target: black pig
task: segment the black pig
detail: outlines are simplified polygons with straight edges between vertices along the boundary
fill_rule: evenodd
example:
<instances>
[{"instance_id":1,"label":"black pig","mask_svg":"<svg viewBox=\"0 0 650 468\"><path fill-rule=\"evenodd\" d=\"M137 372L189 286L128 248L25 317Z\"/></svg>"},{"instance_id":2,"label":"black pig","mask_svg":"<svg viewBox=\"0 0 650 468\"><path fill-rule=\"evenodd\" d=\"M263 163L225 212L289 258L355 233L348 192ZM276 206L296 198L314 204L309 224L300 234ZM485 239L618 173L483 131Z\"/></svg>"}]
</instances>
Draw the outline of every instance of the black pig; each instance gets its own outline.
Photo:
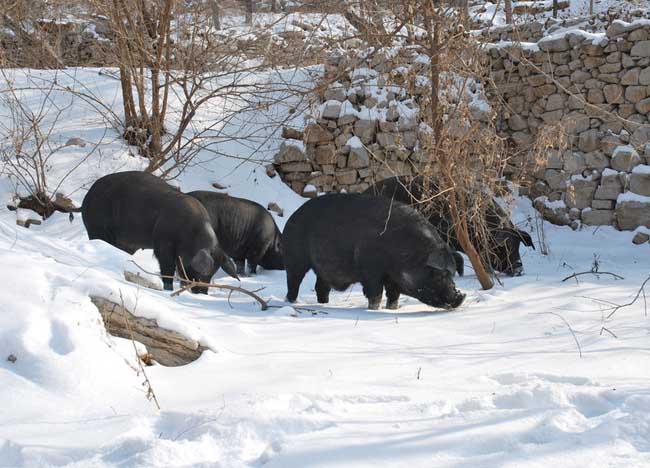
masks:
<instances>
[{"instance_id":1,"label":"black pig","mask_svg":"<svg viewBox=\"0 0 650 468\"><path fill-rule=\"evenodd\" d=\"M231 276L237 278L235 266L222 250L212 229L207 211L199 201L180 192L160 179L146 172L130 171L106 175L93 184L84 198L81 210L83 221L90 239L101 239L120 249L132 254L138 249L153 248L162 276L173 276L176 269L181 275L184 269L189 279L208 283L219 266ZM164 289L169 290L173 289L173 279L163 278ZM207 288L193 287L192 292L207 293Z\"/></svg>"},{"instance_id":2,"label":"black pig","mask_svg":"<svg viewBox=\"0 0 650 468\"><path fill-rule=\"evenodd\" d=\"M493 269L511 276L518 276L523 274L523 267L519 251L520 242L534 249L534 245L529 234L516 228L496 202L492 202L485 211L485 222L488 232L486 251L479 242L475 246L483 258L488 258ZM401 176L388 178L378 182L367 189L365 193L375 195L381 195L412 206L418 209L424 209L427 205L420 202L438 191L434 181L430 180L426 191L424 176ZM428 208L427 214L430 223L436 228L438 232L454 249L463 251L456 237L448 207L444 201L443 196L432 199L433 206ZM471 238L476 238L476 229L470 220L469 227L469 234Z\"/></svg>"},{"instance_id":3,"label":"black pig","mask_svg":"<svg viewBox=\"0 0 650 468\"><path fill-rule=\"evenodd\" d=\"M252 201L223 194L209 191L194 191L187 194L199 200L206 208L210 216L212 226L222 247L227 254L235 260L238 274L245 274L245 263L247 260L250 273L255 275L258 264L268 270L284 270L281 246L281 234L271 214L262 206Z\"/></svg>"},{"instance_id":4,"label":"black pig","mask_svg":"<svg viewBox=\"0 0 650 468\"><path fill-rule=\"evenodd\" d=\"M282 245L287 276L287 300L292 303L296 300L301 282L309 268L317 274L316 291L319 303L328 303L331 288L342 291L355 282L361 282L370 310L379 308L384 286L387 294L387 308L396 310L401 292L431 306L449 308L459 307L465 297L455 286L452 278L456 267L453 253L422 215L409 206L380 197L355 194L328 194L306 202L288 220L282 238Z\"/></svg>"}]
</instances>

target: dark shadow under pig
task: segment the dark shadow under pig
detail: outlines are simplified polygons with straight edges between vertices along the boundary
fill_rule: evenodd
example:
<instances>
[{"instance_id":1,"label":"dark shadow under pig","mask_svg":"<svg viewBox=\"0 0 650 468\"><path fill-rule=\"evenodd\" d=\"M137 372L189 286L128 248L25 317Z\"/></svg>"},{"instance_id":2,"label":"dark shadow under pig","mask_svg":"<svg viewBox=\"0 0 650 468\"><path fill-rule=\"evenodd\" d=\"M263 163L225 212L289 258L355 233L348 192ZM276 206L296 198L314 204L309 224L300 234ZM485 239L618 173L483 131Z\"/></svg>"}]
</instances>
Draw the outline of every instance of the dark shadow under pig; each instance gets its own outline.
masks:
<instances>
[{"instance_id":1,"label":"dark shadow under pig","mask_svg":"<svg viewBox=\"0 0 650 468\"><path fill-rule=\"evenodd\" d=\"M182 193L162 180L146 172L130 171L106 175L93 184L84 198L81 211L84 224L90 239L100 239L130 254L139 249L153 248L162 276L173 276L176 270L182 277L184 269L189 279L208 283L220 266L231 276L237 278L235 266L222 250L212 229L207 211L199 201ZM162 278L165 290L173 290L173 279ZM193 287L191 292L207 294L207 287Z\"/></svg>"},{"instance_id":2,"label":"dark shadow under pig","mask_svg":"<svg viewBox=\"0 0 650 468\"><path fill-rule=\"evenodd\" d=\"M267 270L284 270L281 246L281 234L271 214L261 205L252 201L223 194L209 191L194 191L186 194L198 199L205 207L209 214L212 226L222 247L228 256L234 259L237 266L237 273L241 275L245 274L245 263L247 260L250 273L255 275L258 264Z\"/></svg>"},{"instance_id":3,"label":"dark shadow under pig","mask_svg":"<svg viewBox=\"0 0 650 468\"><path fill-rule=\"evenodd\" d=\"M397 309L400 294L411 296L430 306L448 308L458 307L466 296L455 288L453 277L456 265L453 253L423 216L409 206L380 197L355 194L329 194L308 201L289 218L282 236L282 245L287 276L287 301L294 302L297 298L300 285L307 271L311 269L316 273L317 279L315 287L319 303L328 303L331 288L342 291L354 283L361 282L370 310L379 308L384 287L387 295L387 309Z\"/></svg>"}]
</instances>

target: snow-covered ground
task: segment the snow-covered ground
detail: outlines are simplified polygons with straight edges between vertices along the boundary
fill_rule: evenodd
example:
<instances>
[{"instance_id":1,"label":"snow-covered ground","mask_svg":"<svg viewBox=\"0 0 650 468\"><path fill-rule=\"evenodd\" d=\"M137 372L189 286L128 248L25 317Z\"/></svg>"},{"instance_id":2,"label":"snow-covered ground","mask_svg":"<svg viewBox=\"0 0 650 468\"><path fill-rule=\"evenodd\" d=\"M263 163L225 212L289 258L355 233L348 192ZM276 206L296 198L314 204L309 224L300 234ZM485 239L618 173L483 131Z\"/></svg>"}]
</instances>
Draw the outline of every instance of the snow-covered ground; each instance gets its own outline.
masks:
<instances>
[{"instance_id":1,"label":"snow-covered ground","mask_svg":"<svg viewBox=\"0 0 650 468\"><path fill-rule=\"evenodd\" d=\"M79 214L71 221L61 213L28 230L16 225L17 213L3 208L14 187L5 175L0 180L0 467L251 467L414 467L650 467L650 321L644 308L645 296L607 319L612 303L629 303L648 274L649 245L633 246L632 235L607 228L586 228L577 232L544 223L548 255L542 254L529 200L517 200L514 219L533 234L538 250L522 251L526 276L500 279L503 284L483 292L471 272L457 282L468 298L459 309L445 313L404 297L399 311L368 311L359 285L344 293L333 293L328 306L317 305L311 272L303 282L297 310L284 303L284 272L265 272L242 280L243 287L258 288L274 307L264 312L250 298L212 290L208 296L179 295L139 288L123 280L124 269L136 270L132 260L148 269L158 268L149 250L132 257L100 241L88 241ZM132 343L107 335L88 294L119 295L139 315L158 318L161 325L180 330L212 348L190 365L173 368L155 366L145 369L162 410L146 399L142 376L136 373ZM281 205L286 216L274 218L282 228L288 216L304 201L256 162L207 155L177 180L183 190L207 189L217 180L230 194ZM51 138L79 137L104 144L61 184L78 203L91 182L105 172L142 167L143 162L128 151L96 110L75 100ZM119 110L119 82L91 70L75 71L76 78ZM69 146L51 162L54 181L91 150L87 147ZM228 142L219 150L248 159L255 143ZM257 142L267 141L253 159L271 156L280 142L264 129ZM566 275L591 269L596 255L600 270L621 274L622 281L607 275L585 275L563 282ZM229 123L233 134L243 125L262 127L267 120L263 112ZM27 89L22 102L36 107L40 93ZM309 77L287 70L285 78L296 82ZM206 119L223 108L216 104L198 117ZM31 72L47 82L54 72ZM286 107L273 106L266 112L285 113ZM237 284L219 271L220 282Z\"/></svg>"}]
</instances>

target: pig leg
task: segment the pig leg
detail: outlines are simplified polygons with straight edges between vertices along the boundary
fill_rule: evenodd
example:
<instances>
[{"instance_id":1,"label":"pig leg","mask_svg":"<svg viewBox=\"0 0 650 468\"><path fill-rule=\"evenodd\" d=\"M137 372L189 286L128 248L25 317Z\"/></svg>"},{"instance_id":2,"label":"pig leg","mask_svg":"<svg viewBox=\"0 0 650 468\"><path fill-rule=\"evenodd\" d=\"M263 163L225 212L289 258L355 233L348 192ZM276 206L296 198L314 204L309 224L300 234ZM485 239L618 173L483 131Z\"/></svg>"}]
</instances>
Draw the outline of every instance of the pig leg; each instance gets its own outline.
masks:
<instances>
[{"instance_id":1,"label":"pig leg","mask_svg":"<svg viewBox=\"0 0 650 468\"><path fill-rule=\"evenodd\" d=\"M163 282L164 290L173 290L173 278L176 267L176 259L175 250L170 242L163 242L161 243L155 243L154 248L154 255L158 260Z\"/></svg>"},{"instance_id":2,"label":"pig leg","mask_svg":"<svg viewBox=\"0 0 650 468\"><path fill-rule=\"evenodd\" d=\"M373 310L379 309L382 297L383 290L383 286L379 278L366 278L361 281L363 289L364 296L368 299L368 309Z\"/></svg>"},{"instance_id":3,"label":"pig leg","mask_svg":"<svg viewBox=\"0 0 650 468\"><path fill-rule=\"evenodd\" d=\"M291 303L293 303L296 301L301 283L310 267L306 266L302 266L299 268L287 268L287 293L286 300Z\"/></svg>"},{"instance_id":4,"label":"pig leg","mask_svg":"<svg viewBox=\"0 0 650 468\"><path fill-rule=\"evenodd\" d=\"M393 282L389 278L385 283L386 295L387 297L386 308L394 310L399 308L399 298L401 292L398 285Z\"/></svg>"},{"instance_id":5,"label":"pig leg","mask_svg":"<svg viewBox=\"0 0 650 468\"><path fill-rule=\"evenodd\" d=\"M257 267L260 263L268 246L263 244L262 248L257 249L249 254L247 257L248 266L250 275L255 275L256 273Z\"/></svg>"},{"instance_id":6,"label":"pig leg","mask_svg":"<svg viewBox=\"0 0 650 468\"><path fill-rule=\"evenodd\" d=\"M317 299L319 303L329 303L329 294L332 288L319 276L317 276L317 280L315 285L315 289L317 294Z\"/></svg>"},{"instance_id":7,"label":"pig leg","mask_svg":"<svg viewBox=\"0 0 650 468\"><path fill-rule=\"evenodd\" d=\"M235 259L236 269L237 274L240 276L246 276L245 263L245 259Z\"/></svg>"}]
</instances>

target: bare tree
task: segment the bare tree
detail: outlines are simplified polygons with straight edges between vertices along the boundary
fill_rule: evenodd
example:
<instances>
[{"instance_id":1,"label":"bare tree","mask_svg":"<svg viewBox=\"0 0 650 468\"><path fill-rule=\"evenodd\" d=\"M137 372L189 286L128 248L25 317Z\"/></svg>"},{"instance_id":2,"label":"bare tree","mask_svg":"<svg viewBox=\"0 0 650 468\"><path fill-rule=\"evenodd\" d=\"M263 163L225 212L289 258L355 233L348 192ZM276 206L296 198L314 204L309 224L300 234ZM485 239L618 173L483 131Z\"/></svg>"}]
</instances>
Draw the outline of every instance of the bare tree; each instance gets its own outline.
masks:
<instances>
[{"instance_id":1,"label":"bare tree","mask_svg":"<svg viewBox=\"0 0 650 468\"><path fill-rule=\"evenodd\" d=\"M213 27L217 30L221 30L221 12L219 4L219 0L208 0L210 5L212 15L212 19Z\"/></svg>"},{"instance_id":2,"label":"bare tree","mask_svg":"<svg viewBox=\"0 0 650 468\"><path fill-rule=\"evenodd\" d=\"M245 12L245 24L249 26L252 26L253 19L254 5L253 0L244 0Z\"/></svg>"},{"instance_id":3,"label":"bare tree","mask_svg":"<svg viewBox=\"0 0 650 468\"><path fill-rule=\"evenodd\" d=\"M512 24L513 22L513 17L512 0L505 0L504 3L504 7L506 19L506 23L508 24Z\"/></svg>"}]
</instances>

